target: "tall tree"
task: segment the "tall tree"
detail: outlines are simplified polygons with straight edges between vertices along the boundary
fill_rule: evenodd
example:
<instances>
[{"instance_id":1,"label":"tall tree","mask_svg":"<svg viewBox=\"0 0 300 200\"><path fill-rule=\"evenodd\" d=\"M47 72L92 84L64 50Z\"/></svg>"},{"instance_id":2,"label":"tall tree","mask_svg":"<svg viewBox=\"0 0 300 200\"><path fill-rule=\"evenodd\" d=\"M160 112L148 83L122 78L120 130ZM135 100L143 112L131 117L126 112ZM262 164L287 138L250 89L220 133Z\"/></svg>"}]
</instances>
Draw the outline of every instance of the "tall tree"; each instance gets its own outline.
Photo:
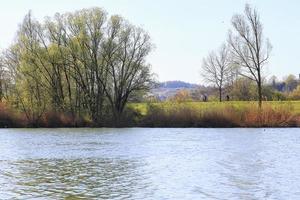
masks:
<instances>
[{"instance_id":1,"label":"tall tree","mask_svg":"<svg viewBox=\"0 0 300 200\"><path fill-rule=\"evenodd\" d=\"M135 92L149 89L152 82L152 74L150 70L150 66L146 63L146 59L152 48L152 44L149 36L145 31L130 24L120 17L118 16L112 16L109 23L108 34L109 35L107 41L104 45L104 61L107 66L106 69L109 79L106 85L104 85L104 89L113 111L115 117L120 117L130 96Z\"/></svg>"},{"instance_id":2,"label":"tall tree","mask_svg":"<svg viewBox=\"0 0 300 200\"><path fill-rule=\"evenodd\" d=\"M214 51L210 53L207 57L203 59L202 70L202 75L204 79L218 88L219 96L219 100L221 103L222 99L222 95L223 89L226 84L230 79L230 78L233 74L233 68L230 62L230 58L229 51L226 45L224 43L219 50L220 51L214 52Z\"/></svg>"},{"instance_id":3,"label":"tall tree","mask_svg":"<svg viewBox=\"0 0 300 200\"><path fill-rule=\"evenodd\" d=\"M34 19L30 11L25 17L18 31L16 43L9 49L4 57L8 68L14 73L15 92L19 99L22 109L28 113L33 105L37 106L37 117L41 116L44 111L70 112L74 116L88 115L94 122L99 124L103 118L109 116L120 117L129 99L140 92L148 89L152 81L152 73L146 59L152 48L150 37L144 30L131 24L120 16L108 17L105 11L99 8L90 8L62 15L57 13L53 18L48 17L43 23ZM22 91L19 90L22 85L26 89Z\"/></svg>"},{"instance_id":4,"label":"tall tree","mask_svg":"<svg viewBox=\"0 0 300 200\"><path fill-rule=\"evenodd\" d=\"M66 22L67 23L64 31L68 37L64 41L70 56L69 63L67 66L72 66L71 69L72 75L79 90L84 94L82 99L79 98L76 102L82 101L86 106L94 122L99 122L103 114L103 107L105 96L103 87L106 85L107 75L105 71L105 64L103 64L103 43L105 42L107 35L106 31L107 27L107 16L106 12L98 8L94 8L90 9L84 9L68 15Z\"/></svg>"},{"instance_id":5,"label":"tall tree","mask_svg":"<svg viewBox=\"0 0 300 200\"><path fill-rule=\"evenodd\" d=\"M260 108L262 105L262 83L263 85L262 72L263 68L269 59L270 52L272 47L268 40L264 38L263 31L263 26L261 22L260 17L256 9L253 9L250 5L246 4L244 14L238 14L233 16L232 21L233 30L229 32L228 42L231 48L232 53L234 62L241 67L241 75L250 79L256 82L258 95L258 102Z\"/></svg>"}]
</instances>

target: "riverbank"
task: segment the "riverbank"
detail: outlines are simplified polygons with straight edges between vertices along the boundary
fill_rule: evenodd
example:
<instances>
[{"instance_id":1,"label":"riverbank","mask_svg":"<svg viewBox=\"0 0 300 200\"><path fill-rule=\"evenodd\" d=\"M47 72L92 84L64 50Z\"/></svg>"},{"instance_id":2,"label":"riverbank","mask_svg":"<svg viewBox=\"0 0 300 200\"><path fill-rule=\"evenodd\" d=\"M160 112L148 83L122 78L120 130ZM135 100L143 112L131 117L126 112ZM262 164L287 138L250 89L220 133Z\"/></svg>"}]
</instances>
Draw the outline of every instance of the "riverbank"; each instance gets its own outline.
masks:
<instances>
[{"instance_id":1,"label":"riverbank","mask_svg":"<svg viewBox=\"0 0 300 200\"><path fill-rule=\"evenodd\" d=\"M4 104L0 105L0 128L19 128L34 127L49 128L72 127L168 127L172 127L176 128L181 127L209 127L213 128L248 127L300 127L300 102L296 101L279 101L277 102L264 102L262 109L258 109L256 102L174 102L152 103L133 103L128 105L126 110L121 118L117 120L106 118L99 123L93 123L89 117L85 116L73 116L67 113L45 112L41 118L37 121L30 121L25 113L16 110Z\"/></svg>"},{"instance_id":2,"label":"riverbank","mask_svg":"<svg viewBox=\"0 0 300 200\"><path fill-rule=\"evenodd\" d=\"M192 102L188 103L176 103L168 102L170 103L153 104L147 105L143 123L144 123L145 127L216 127L259 127L298 127L300 124L300 113L293 104L300 105L300 102L264 102L262 109L259 109L256 102L228 102L220 103L216 102L202 103L196 103Z\"/></svg>"}]
</instances>

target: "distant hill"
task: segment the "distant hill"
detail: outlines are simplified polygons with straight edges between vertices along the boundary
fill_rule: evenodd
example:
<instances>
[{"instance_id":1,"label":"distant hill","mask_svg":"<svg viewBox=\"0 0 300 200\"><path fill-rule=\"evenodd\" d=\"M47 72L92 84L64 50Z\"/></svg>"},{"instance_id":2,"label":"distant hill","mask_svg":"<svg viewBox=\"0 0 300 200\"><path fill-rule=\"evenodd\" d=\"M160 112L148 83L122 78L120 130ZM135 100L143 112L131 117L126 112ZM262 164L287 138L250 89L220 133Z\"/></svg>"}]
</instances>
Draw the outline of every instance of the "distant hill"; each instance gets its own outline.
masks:
<instances>
[{"instance_id":1,"label":"distant hill","mask_svg":"<svg viewBox=\"0 0 300 200\"><path fill-rule=\"evenodd\" d=\"M164 100L175 95L178 91L183 89L191 91L192 91L202 87L199 85L176 80L177 81L168 81L159 83L155 88L151 90L151 96L155 96L157 98L161 100Z\"/></svg>"},{"instance_id":2,"label":"distant hill","mask_svg":"<svg viewBox=\"0 0 300 200\"><path fill-rule=\"evenodd\" d=\"M181 81L177 81L178 80L174 81L170 81L162 82L159 84L159 88L167 88L171 89L182 88L191 89L199 87L199 85L185 82Z\"/></svg>"}]
</instances>

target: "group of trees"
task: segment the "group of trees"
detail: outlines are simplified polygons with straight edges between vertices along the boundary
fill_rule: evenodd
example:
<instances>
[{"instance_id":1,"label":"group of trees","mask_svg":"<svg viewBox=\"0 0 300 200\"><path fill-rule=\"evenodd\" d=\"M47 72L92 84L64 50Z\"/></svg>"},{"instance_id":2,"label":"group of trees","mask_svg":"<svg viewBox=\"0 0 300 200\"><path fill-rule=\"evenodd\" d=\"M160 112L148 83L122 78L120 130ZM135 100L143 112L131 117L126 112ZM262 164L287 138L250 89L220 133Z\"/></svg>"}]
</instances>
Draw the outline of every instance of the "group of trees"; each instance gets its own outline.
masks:
<instances>
[{"instance_id":1,"label":"group of trees","mask_svg":"<svg viewBox=\"0 0 300 200\"><path fill-rule=\"evenodd\" d=\"M259 107L261 107L263 98L263 80L262 71L269 58L271 46L268 40L264 38L263 31L263 27L257 10L246 4L244 14L238 14L233 16L232 21L232 30L229 31L227 42L221 46L220 50L216 52L211 52L203 61L202 69L205 80L213 84L218 88L220 101L222 101L222 91L224 87L234 82L239 77L245 77L252 81L256 84Z\"/></svg>"},{"instance_id":2,"label":"group of trees","mask_svg":"<svg viewBox=\"0 0 300 200\"><path fill-rule=\"evenodd\" d=\"M300 100L300 77L298 78L294 75L291 74L287 76L281 81L276 78L278 77L272 76L270 79L268 84L271 88L279 93L284 99L291 100Z\"/></svg>"},{"instance_id":3,"label":"group of trees","mask_svg":"<svg viewBox=\"0 0 300 200\"><path fill-rule=\"evenodd\" d=\"M46 112L67 113L74 119L78 116L86 116L97 124L101 124L106 118L117 123L121 118L127 103L132 99L140 99L144 92L153 87L154 77L146 59L153 47L150 37L142 28L133 25L118 15L109 16L105 11L99 8L93 8L62 14L57 13L54 17L48 17L42 22L35 19L30 11L25 17L17 32L16 39L10 47L4 50L0 56L0 102L4 101L22 111L30 122L37 123ZM255 96L258 100L260 106L265 95L275 95L270 93L270 89L275 89L279 92L289 92L290 96L300 98L300 92L299 81L293 76L289 76L283 83L279 82L273 76L268 88L264 86L263 68L268 61L271 49L269 41L264 38L262 24L257 10L246 4L244 14L232 16L232 28L229 32L227 40L217 51L212 51L203 61L202 69L205 80L214 85L218 91L218 99L222 102L224 89L230 89L232 95L240 100L249 100L249 96ZM180 101L193 98L195 95L185 91L180 91L173 99ZM276 94L279 99L280 94Z\"/></svg>"},{"instance_id":4,"label":"group of trees","mask_svg":"<svg viewBox=\"0 0 300 200\"><path fill-rule=\"evenodd\" d=\"M291 74L280 80L275 76L271 76L268 80L264 79L264 83L262 86L262 97L264 101L271 101L294 100L300 100L300 77L298 78L294 75ZM229 82L222 88L222 92L225 100L240 101L254 101L258 99L257 86L255 82L248 78L241 76L233 78L233 82ZM209 101L216 101L220 100L219 88L212 86L197 86L199 87L192 88L178 89L174 95L170 96L169 100L174 100L178 102L189 101L204 101L204 97L207 96Z\"/></svg>"},{"instance_id":5,"label":"group of trees","mask_svg":"<svg viewBox=\"0 0 300 200\"><path fill-rule=\"evenodd\" d=\"M114 119L120 118L129 99L147 89L151 86L153 79L149 64L145 61L153 46L148 33L142 29L131 24L120 16L115 15L109 17L105 11L99 8L85 9L73 13L57 14L52 18L48 17L42 23L33 18L31 12L26 15L17 33L16 42L3 52L0 61L0 101L4 99L23 111L31 121L37 121L47 111L70 113L73 117L87 115L96 123L100 123L104 117L110 116Z\"/></svg>"}]
</instances>

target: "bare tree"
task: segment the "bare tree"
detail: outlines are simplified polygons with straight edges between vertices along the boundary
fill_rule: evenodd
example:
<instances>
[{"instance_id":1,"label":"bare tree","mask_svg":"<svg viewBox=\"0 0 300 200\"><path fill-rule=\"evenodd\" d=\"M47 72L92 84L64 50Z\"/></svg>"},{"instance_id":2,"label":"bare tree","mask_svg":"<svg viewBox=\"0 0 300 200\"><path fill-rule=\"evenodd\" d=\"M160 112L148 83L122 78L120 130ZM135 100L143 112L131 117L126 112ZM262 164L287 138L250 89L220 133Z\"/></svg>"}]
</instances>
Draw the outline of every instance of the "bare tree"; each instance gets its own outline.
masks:
<instances>
[{"instance_id":1,"label":"bare tree","mask_svg":"<svg viewBox=\"0 0 300 200\"><path fill-rule=\"evenodd\" d=\"M260 17L257 10L246 4L244 14L242 15L238 14L233 16L232 21L233 31L229 32L228 42L231 48L234 63L241 67L240 74L256 82L257 86L258 94L259 108L262 104L262 70L265 65L269 59L270 52L272 47L268 40L264 38L263 31L263 26L260 20Z\"/></svg>"},{"instance_id":2,"label":"bare tree","mask_svg":"<svg viewBox=\"0 0 300 200\"><path fill-rule=\"evenodd\" d=\"M231 67L229 51L226 45L224 44L223 44L217 53L213 51L207 56L208 57L203 59L202 70L202 75L204 79L218 88L219 96L219 100L221 103L222 99L222 95L223 89L226 84L230 79L232 75L233 68Z\"/></svg>"}]
</instances>

